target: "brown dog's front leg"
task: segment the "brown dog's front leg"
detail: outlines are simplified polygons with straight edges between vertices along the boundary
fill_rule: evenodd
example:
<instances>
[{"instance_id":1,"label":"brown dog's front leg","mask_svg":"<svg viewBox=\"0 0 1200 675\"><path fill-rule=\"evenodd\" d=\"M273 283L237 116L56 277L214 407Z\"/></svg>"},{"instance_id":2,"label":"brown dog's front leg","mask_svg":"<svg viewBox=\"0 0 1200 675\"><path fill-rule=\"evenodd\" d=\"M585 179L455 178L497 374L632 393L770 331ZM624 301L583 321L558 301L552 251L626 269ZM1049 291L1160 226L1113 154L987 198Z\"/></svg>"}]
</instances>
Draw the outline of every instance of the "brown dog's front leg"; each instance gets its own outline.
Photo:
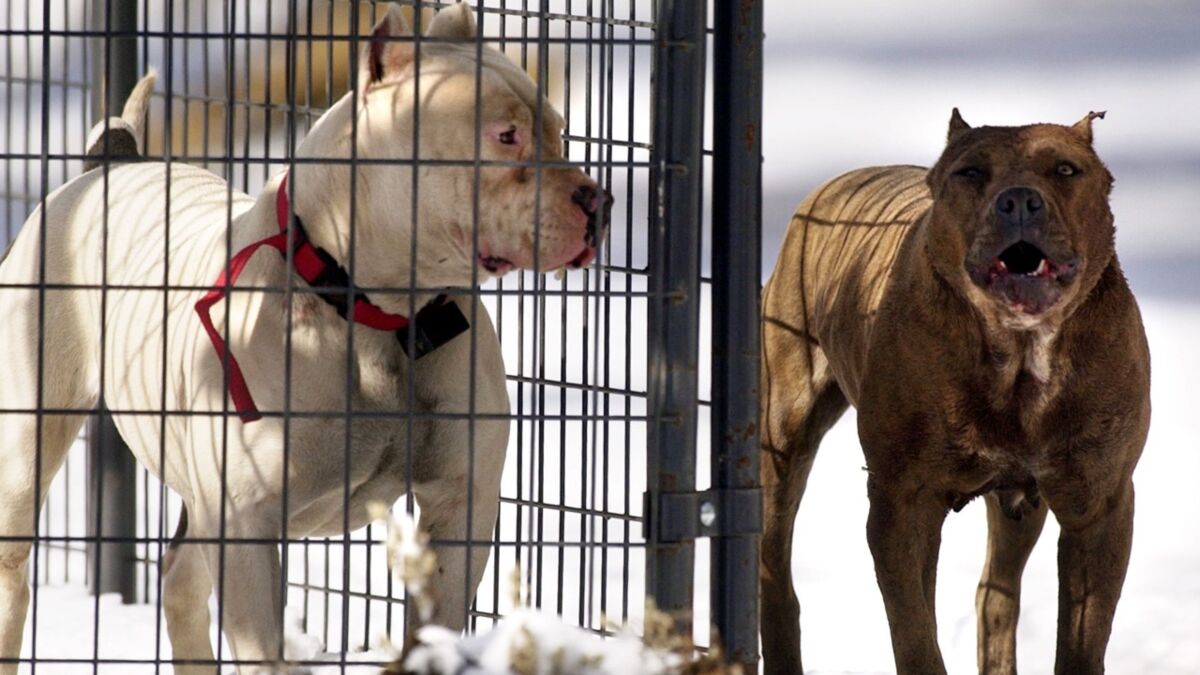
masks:
<instances>
[{"instance_id":1,"label":"brown dog's front leg","mask_svg":"<svg viewBox=\"0 0 1200 675\"><path fill-rule=\"evenodd\" d=\"M869 482L868 491L871 503L867 527L868 542L875 561L876 574L888 617L897 671L901 675L909 674L932 675L946 673L938 645L933 601L941 530L947 508L944 502L925 490L897 490L892 486L905 484L903 480L881 480L874 474Z\"/></svg>"},{"instance_id":2,"label":"brown dog's front leg","mask_svg":"<svg viewBox=\"0 0 1200 675\"><path fill-rule=\"evenodd\" d=\"M1044 500L1021 515L1020 521L1006 514L996 493L986 495L988 531L987 555L976 598L977 620L977 662L980 673L988 675L1016 675L1016 629L1020 605L1021 577L1030 554L1042 531L1048 510Z\"/></svg>"},{"instance_id":3,"label":"brown dog's front leg","mask_svg":"<svg viewBox=\"0 0 1200 675\"><path fill-rule=\"evenodd\" d=\"M1100 498L1096 515L1088 522L1082 523L1058 514L1063 527L1059 539L1058 563L1060 579L1058 633L1055 672L1061 675L1103 673L1105 652L1129 560L1132 538L1134 495L1132 480L1125 479L1114 494Z\"/></svg>"}]
</instances>

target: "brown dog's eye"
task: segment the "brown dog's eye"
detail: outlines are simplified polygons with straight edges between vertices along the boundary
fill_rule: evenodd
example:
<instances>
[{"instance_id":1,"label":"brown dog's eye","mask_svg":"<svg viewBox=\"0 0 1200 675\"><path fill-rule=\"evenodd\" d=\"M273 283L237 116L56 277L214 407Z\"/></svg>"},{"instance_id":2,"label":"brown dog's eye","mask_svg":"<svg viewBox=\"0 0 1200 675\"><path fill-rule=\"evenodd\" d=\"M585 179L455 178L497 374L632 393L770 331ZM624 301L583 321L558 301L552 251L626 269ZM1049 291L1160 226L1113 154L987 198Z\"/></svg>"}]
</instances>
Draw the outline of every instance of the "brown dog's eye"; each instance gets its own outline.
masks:
<instances>
[{"instance_id":1,"label":"brown dog's eye","mask_svg":"<svg viewBox=\"0 0 1200 675\"><path fill-rule=\"evenodd\" d=\"M1061 176L1068 177L1074 176L1079 173L1079 169L1069 162L1060 162L1056 169L1056 173Z\"/></svg>"},{"instance_id":2,"label":"brown dog's eye","mask_svg":"<svg viewBox=\"0 0 1200 675\"><path fill-rule=\"evenodd\" d=\"M982 168L973 166L969 166L964 168L957 170L954 175L972 180L979 180L983 178L985 174Z\"/></svg>"},{"instance_id":3,"label":"brown dog's eye","mask_svg":"<svg viewBox=\"0 0 1200 675\"><path fill-rule=\"evenodd\" d=\"M498 135L498 139L501 144L508 145L516 145L516 140L517 130L515 125Z\"/></svg>"}]
</instances>

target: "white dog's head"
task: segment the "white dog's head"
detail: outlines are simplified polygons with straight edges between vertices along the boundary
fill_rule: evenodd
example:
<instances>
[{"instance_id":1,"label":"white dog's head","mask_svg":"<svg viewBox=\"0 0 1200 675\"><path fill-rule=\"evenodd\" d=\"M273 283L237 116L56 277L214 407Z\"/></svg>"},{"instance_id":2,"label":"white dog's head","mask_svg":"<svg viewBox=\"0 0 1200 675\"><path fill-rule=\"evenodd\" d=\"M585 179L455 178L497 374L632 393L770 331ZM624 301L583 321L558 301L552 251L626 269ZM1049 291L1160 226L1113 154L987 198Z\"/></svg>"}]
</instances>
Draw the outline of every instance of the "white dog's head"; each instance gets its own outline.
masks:
<instances>
[{"instance_id":1,"label":"white dog's head","mask_svg":"<svg viewBox=\"0 0 1200 675\"><path fill-rule=\"evenodd\" d=\"M460 286L517 268L545 270L585 267L593 261L606 226L611 197L580 169L564 165L562 116L549 104L526 73L490 45L476 45L474 18L465 2L443 9L431 20L417 51L409 23L393 2L375 28L360 58L357 111L357 157L368 161L358 166L358 211L356 217L356 266L361 285L406 285L410 279L389 277L385 269L410 256L412 231L417 231L417 279L420 286ZM314 155L328 156L328 145L341 146L333 152L341 157L349 148L350 129L343 129ZM308 196L309 210L322 211L319 195ZM339 233L335 249L348 244L348 232Z\"/></svg>"}]
</instances>

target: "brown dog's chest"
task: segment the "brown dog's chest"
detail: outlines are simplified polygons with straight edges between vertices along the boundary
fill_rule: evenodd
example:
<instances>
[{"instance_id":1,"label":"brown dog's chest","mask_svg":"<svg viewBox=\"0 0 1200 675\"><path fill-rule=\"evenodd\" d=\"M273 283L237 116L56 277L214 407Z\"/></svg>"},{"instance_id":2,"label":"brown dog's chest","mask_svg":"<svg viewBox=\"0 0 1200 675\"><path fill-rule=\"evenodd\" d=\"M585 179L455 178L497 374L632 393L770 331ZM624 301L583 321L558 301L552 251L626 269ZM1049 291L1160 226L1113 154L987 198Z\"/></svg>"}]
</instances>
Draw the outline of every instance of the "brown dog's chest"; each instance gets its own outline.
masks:
<instances>
[{"instance_id":1,"label":"brown dog's chest","mask_svg":"<svg viewBox=\"0 0 1200 675\"><path fill-rule=\"evenodd\" d=\"M993 492L1000 494L1002 503L1017 506L1021 501L1037 504L1038 486L1035 474L1046 457L1046 443L1038 436L1024 431L1006 415L1001 414L957 425L949 440L949 461L943 465L945 473L940 482L946 486L945 497L947 507L957 511L977 497Z\"/></svg>"},{"instance_id":2,"label":"brown dog's chest","mask_svg":"<svg viewBox=\"0 0 1200 675\"><path fill-rule=\"evenodd\" d=\"M1036 493L1036 472L1044 464L1054 442L1053 397L1060 388L1055 380L1043 381L1021 360L1014 364L1005 364L979 373L964 375L948 398L943 411L949 454L953 459L947 466L949 482L953 487L952 506L958 507L976 496L995 490Z\"/></svg>"}]
</instances>

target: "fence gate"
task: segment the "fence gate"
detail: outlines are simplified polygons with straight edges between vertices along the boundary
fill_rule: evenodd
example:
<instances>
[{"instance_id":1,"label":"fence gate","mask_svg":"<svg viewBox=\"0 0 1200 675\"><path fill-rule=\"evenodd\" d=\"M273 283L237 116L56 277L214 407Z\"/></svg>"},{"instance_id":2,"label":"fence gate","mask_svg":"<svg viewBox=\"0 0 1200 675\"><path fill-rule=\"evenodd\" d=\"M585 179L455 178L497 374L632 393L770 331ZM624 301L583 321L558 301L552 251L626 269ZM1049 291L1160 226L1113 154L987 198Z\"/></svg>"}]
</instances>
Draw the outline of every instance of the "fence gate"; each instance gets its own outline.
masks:
<instances>
[{"instance_id":1,"label":"fence gate","mask_svg":"<svg viewBox=\"0 0 1200 675\"><path fill-rule=\"evenodd\" d=\"M474 0L477 48L496 47L524 69L566 121L564 166L577 166L614 195L611 223L595 266L559 277L518 270L476 289L500 339L512 411L495 535L487 541L434 541L434 548L487 546L492 552L467 620L467 630L486 631L517 604L539 607L603 635L619 625L639 626L650 600L704 649L717 640L730 660L758 669L758 535L761 525L757 417L759 335L762 1L753 0ZM295 149L325 112L355 85L358 53L387 4L336 0L45 0L0 8L3 55L3 234L10 243L46 195L83 173L87 133L104 115L117 115L133 86L149 66L159 71L141 147L149 160L203 166L254 198L274 175L303 164ZM134 460L113 423L131 415L190 416L192 410L102 410L104 401L72 410L35 406L0 411L0 419L84 413L89 420L44 495L36 532L0 532L0 543L32 542L30 608L20 655L0 654L0 666L18 660L20 672L170 673L171 653L161 610L162 560L181 514L181 500ZM368 673L382 664L381 640L404 641L404 592L386 569L379 524L329 537L281 536L286 600L285 636L290 657ZM116 290L43 281L35 286L37 294ZM234 659L227 644L214 642L217 667ZM3 281L0 294L28 291L30 285ZM372 288L371 293L414 294L410 288ZM424 415L410 409L401 415L412 428ZM464 416L470 428L488 417L472 410ZM348 463L352 443L330 450ZM414 511L409 497L394 504L394 511ZM477 367L475 349L463 377ZM491 166L477 155L467 166ZM431 18L407 13L418 26ZM452 3L421 2L432 10Z\"/></svg>"}]
</instances>

